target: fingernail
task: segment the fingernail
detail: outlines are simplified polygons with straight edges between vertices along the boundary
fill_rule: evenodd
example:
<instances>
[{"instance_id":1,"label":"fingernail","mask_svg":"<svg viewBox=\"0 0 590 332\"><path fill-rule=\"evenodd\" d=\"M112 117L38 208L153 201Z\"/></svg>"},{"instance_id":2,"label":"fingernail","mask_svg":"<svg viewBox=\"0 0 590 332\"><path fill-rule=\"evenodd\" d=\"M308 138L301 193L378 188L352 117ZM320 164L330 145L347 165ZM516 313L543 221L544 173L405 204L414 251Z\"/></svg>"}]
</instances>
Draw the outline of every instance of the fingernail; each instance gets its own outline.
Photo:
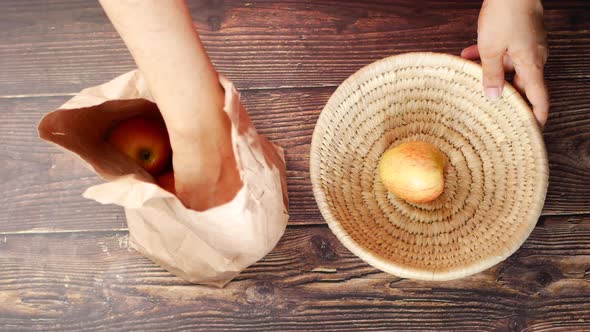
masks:
<instances>
[{"instance_id":1,"label":"fingernail","mask_svg":"<svg viewBox=\"0 0 590 332\"><path fill-rule=\"evenodd\" d=\"M495 87L489 87L485 88L485 93L488 98L492 99L496 99L500 97L500 92L499 88Z\"/></svg>"}]
</instances>

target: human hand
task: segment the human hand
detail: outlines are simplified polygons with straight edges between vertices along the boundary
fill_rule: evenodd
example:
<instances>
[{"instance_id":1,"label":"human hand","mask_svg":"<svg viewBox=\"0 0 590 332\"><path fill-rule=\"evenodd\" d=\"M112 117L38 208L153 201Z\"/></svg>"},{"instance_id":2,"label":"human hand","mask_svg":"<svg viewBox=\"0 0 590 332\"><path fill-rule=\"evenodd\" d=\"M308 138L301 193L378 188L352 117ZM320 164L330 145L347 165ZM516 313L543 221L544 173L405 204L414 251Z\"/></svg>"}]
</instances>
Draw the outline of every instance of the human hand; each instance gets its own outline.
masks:
<instances>
[{"instance_id":1,"label":"human hand","mask_svg":"<svg viewBox=\"0 0 590 332\"><path fill-rule=\"evenodd\" d=\"M470 46L461 52L461 56L468 59L481 59L483 70L483 79L484 91L488 97L494 99L501 96L504 83L504 73L515 71L513 84L518 90L527 97L533 107L533 113L542 128L547 120L549 109L549 97L544 77L544 66L548 56L546 41L546 35L543 24L543 8L540 0L484 0L478 20L478 36L477 45Z\"/></svg>"},{"instance_id":2,"label":"human hand","mask_svg":"<svg viewBox=\"0 0 590 332\"><path fill-rule=\"evenodd\" d=\"M167 127L173 152L173 164L176 194L186 207L201 211L229 202L243 185L238 171L231 140L231 123L223 110L224 92L219 82L218 76L194 28L190 13L183 0L101 0L101 4L129 49L144 77L161 112Z\"/></svg>"}]
</instances>

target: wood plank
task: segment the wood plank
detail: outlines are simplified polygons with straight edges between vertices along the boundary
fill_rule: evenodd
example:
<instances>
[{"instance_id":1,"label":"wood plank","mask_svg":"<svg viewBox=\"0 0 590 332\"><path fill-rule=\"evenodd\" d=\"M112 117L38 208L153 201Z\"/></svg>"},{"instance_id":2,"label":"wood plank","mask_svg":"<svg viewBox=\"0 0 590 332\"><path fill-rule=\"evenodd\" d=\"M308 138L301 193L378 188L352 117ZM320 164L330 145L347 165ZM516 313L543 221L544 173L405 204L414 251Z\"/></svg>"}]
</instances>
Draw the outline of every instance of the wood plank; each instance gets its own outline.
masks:
<instances>
[{"instance_id":1,"label":"wood plank","mask_svg":"<svg viewBox=\"0 0 590 332\"><path fill-rule=\"evenodd\" d=\"M544 132L544 136L548 152L550 171L550 181L544 209L544 214L590 213L590 155L590 86L573 80L568 82L562 82L548 81L552 104L548 124Z\"/></svg>"},{"instance_id":2,"label":"wood plank","mask_svg":"<svg viewBox=\"0 0 590 332\"><path fill-rule=\"evenodd\" d=\"M545 134L551 163L551 180L544 213L571 215L543 217L526 244L506 262L475 276L458 281L441 283L412 281L391 276L371 268L342 247L322 221L311 192L308 170L309 139L318 115L336 85L361 66L390 54L418 50L431 50L456 53L475 36L475 21L481 1L374 1L370 2L274 0L240 1L189 1L197 26L217 66L244 91L244 101L259 131L287 149L292 222L280 244L265 259L248 269L223 290L186 284L129 249L124 218L119 208L95 204L80 197L83 189L101 181L74 159L36 138L35 127L42 114L58 106L80 89L103 82L134 67L130 57L96 2L77 0L0 1L0 217L0 329L29 331L112 330L222 330L281 331L424 330L575 331L590 330L590 214L590 188L590 71L589 67L590 3L582 0L544 1L552 53L547 70L553 104L550 122Z\"/></svg>"},{"instance_id":3,"label":"wood plank","mask_svg":"<svg viewBox=\"0 0 590 332\"><path fill-rule=\"evenodd\" d=\"M43 114L65 102L69 96L56 97L16 98L0 98L0 196L0 232L68 230L100 230L125 228L125 220L121 209L111 206L102 206L83 199L80 195L88 186L102 182L75 159L37 138L36 125ZM320 88L289 89L245 91L242 98L259 132L285 148L288 167L288 180L290 199L291 224L316 224L324 222L313 198L309 176L309 152L313 128L323 106L333 91L333 87ZM543 214L569 214L590 213L590 125L590 85L579 87L577 81L550 83L553 105L550 120L545 134L551 167L550 186Z\"/></svg>"},{"instance_id":4,"label":"wood plank","mask_svg":"<svg viewBox=\"0 0 590 332\"><path fill-rule=\"evenodd\" d=\"M290 227L278 246L262 261L249 268L224 289L189 285L156 266L129 248L126 232L102 232L0 235L0 326L8 330L70 331L75 330L186 330L211 331L232 329L252 331L385 330L429 330L452 329L514 331L528 330L543 331L559 328L580 331L590 327L590 216L578 217L548 217L543 219L524 246L508 260L482 273L458 281L440 282L411 281L385 274L367 265L344 248L325 226Z\"/></svg>"},{"instance_id":5,"label":"wood plank","mask_svg":"<svg viewBox=\"0 0 590 332\"><path fill-rule=\"evenodd\" d=\"M481 1L341 1L272 1L201 1L189 2L196 25L217 68L235 82L240 89L283 87L334 86L364 65L392 54L414 51L431 51L458 54L462 48L472 43L476 36L476 21ZM0 95L34 95L74 93L86 87L102 83L133 68L134 64L125 47L97 3L85 1L28 1L10 0L0 2ZM547 78L565 80L590 78L590 3L586 1L570 1L546 0L546 26L550 32L551 57L547 69Z\"/></svg>"}]
</instances>

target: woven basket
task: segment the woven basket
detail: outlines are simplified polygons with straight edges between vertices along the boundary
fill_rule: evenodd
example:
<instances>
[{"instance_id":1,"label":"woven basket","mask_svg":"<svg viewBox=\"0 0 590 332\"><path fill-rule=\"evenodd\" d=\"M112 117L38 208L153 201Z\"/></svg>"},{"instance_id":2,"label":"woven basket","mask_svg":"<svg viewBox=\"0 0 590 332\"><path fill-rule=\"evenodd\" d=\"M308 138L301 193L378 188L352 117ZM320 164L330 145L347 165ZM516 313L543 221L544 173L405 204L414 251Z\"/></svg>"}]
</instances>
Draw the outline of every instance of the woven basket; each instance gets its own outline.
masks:
<instances>
[{"instance_id":1,"label":"woven basket","mask_svg":"<svg viewBox=\"0 0 590 332\"><path fill-rule=\"evenodd\" d=\"M430 53L410 53L390 57L368 65L347 79L334 93L323 110L314 131L311 150L311 178L315 197L321 212L334 234L349 250L374 267L401 277L425 280L450 280L474 274L501 262L520 247L534 227L543 207L548 181L548 164L542 135L528 106L514 89L507 84L501 98L495 101L487 99L482 92L482 71L479 65L454 56ZM387 150L407 141L426 141L438 147L446 156L445 191L431 203L411 204L388 193L379 178L378 165L381 155Z\"/></svg>"}]
</instances>

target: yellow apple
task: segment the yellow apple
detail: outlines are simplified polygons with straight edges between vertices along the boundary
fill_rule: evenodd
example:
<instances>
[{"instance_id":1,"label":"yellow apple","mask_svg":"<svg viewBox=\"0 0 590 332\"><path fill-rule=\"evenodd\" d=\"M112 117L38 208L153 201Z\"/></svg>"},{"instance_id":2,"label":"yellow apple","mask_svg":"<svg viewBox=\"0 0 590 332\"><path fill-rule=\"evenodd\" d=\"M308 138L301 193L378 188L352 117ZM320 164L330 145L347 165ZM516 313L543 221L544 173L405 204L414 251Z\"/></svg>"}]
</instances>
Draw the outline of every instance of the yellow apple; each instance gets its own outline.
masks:
<instances>
[{"instance_id":1,"label":"yellow apple","mask_svg":"<svg viewBox=\"0 0 590 332\"><path fill-rule=\"evenodd\" d=\"M426 203L434 200L444 191L444 177L445 159L443 153L433 145L425 142L409 142L401 144L387 151L382 155L379 166L380 177L386 189L398 197L413 203Z\"/></svg>"}]
</instances>

